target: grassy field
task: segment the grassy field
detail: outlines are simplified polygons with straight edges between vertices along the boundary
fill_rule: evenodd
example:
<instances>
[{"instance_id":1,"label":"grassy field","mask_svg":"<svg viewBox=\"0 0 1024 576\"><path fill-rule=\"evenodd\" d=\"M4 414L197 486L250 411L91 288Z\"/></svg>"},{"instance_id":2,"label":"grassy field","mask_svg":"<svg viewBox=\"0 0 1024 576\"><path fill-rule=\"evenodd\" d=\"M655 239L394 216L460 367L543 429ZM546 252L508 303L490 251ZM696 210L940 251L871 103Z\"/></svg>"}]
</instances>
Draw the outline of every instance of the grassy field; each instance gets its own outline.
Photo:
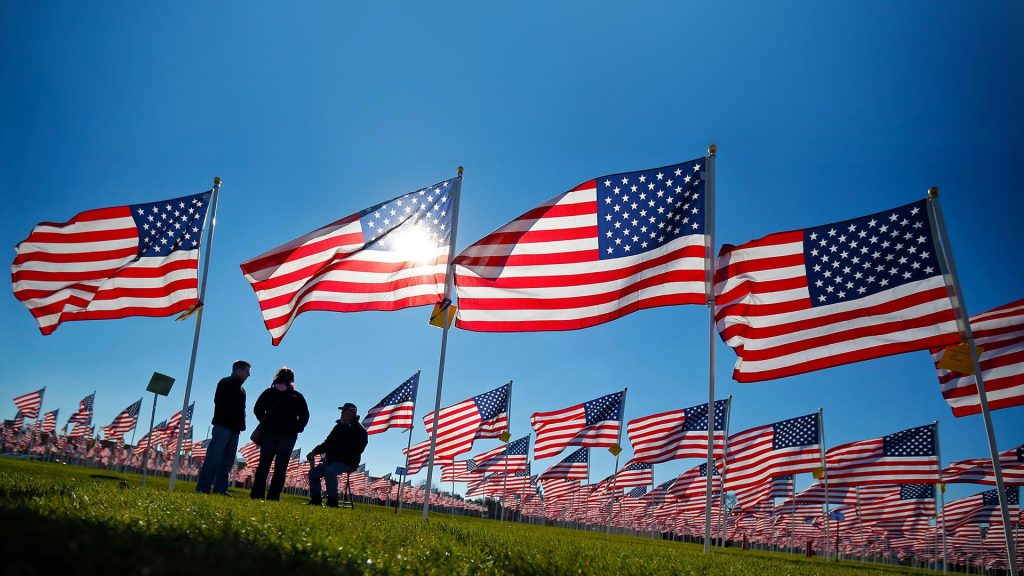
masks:
<instances>
[{"instance_id":1,"label":"grassy field","mask_svg":"<svg viewBox=\"0 0 1024 576\"><path fill-rule=\"evenodd\" d=\"M400 517L380 506L359 506L354 510L305 507L303 498L288 497L279 502L250 501L242 491L231 498L195 494L186 482L174 494L166 491L166 479L155 479L143 489L137 476L83 468L0 458L0 556L4 574L19 575L52 574L65 570L75 574L131 575L262 574L538 574L666 575L921 574L925 571L849 563L833 563L787 555L725 549L706 557L697 545L538 526L503 523L480 519L437 515L425 524L413 510Z\"/></svg>"}]
</instances>

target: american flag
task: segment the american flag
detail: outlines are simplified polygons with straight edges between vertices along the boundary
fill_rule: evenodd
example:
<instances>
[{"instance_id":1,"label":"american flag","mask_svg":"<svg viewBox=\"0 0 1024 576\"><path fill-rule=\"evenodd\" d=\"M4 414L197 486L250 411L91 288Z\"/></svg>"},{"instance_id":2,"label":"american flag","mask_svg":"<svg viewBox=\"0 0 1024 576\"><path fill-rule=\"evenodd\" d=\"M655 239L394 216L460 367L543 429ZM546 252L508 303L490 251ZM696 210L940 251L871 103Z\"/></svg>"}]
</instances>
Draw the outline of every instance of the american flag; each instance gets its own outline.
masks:
<instances>
[{"instance_id":1,"label":"american flag","mask_svg":"<svg viewBox=\"0 0 1024 576\"><path fill-rule=\"evenodd\" d=\"M769 479L750 488L735 491L738 508L746 510L755 509L769 501L774 502L774 498L791 498L794 493L794 477L790 474Z\"/></svg>"},{"instance_id":2,"label":"american flag","mask_svg":"<svg viewBox=\"0 0 1024 576\"><path fill-rule=\"evenodd\" d=\"M41 432L49 434L52 434L56 432L57 424L57 420L59 409L45 413L42 422Z\"/></svg>"},{"instance_id":3,"label":"american flag","mask_svg":"<svg viewBox=\"0 0 1024 576\"><path fill-rule=\"evenodd\" d=\"M934 236L929 223L926 199L885 212L823 226L773 234L738 246L723 246L716 275L716 318L721 338L738 353L733 378L740 382L768 380L863 360L950 344L959 341L952 308L937 256Z\"/></svg>"},{"instance_id":4,"label":"american flag","mask_svg":"<svg viewBox=\"0 0 1024 576\"><path fill-rule=\"evenodd\" d=\"M476 464L476 471L484 473L496 472L501 473L511 473L524 469L527 464L529 448L529 435L473 457L472 461Z\"/></svg>"},{"instance_id":5,"label":"american flag","mask_svg":"<svg viewBox=\"0 0 1024 576\"><path fill-rule=\"evenodd\" d=\"M443 298L452 224L452 212L459 179L455 178L403 195L348 216L278 247L242 264L241 269L252 286L274 345L279 344L297 316L308 310L347 312L374 310L389 311L441 302Z\"/></svg>"},{"instance_id":6,"label":"american flag","mask_svg":"<svg viewBox=\"0 0 1024 576\"><path fill-rule=\"evenodd\" d=\"M80 401L78 411L69 418L68 423L76 422L91 423L92 419L94 401L95 397L95 391L93 393L87 396Z\"/></svg>"},{"instance_id":7,"label":"american flag","mask_svg":"<svg viewBox=\"0 0 1024 576\"><path fill-rule=\"evenodd\" d=\"M642 497L646 493L647 489L647 485L636 487L626 493L626 498L634 498L638 499Z\"/></svg>"},{"instance_id":8,"label":"american flag","mask_svg":"<svg viewBox=\"0 0 1024 576\"><path fill-rule=\"evenodd\" d=\"M995 486L995 478L991 458L976 458L955 462L942 471L942 482L947 483L971 483ZM998 453L1005 485L1024 485L1024 443L1012 449Z\"/></svg>"},{"instance_id":9,"label":"american flag","mask_svg":"<svg viewBox=\"0 0 1024 576\"><path fill-rule=\"evenodd\" d=\"M194 443L192 449L191 454L192 458L205 458L208 448L211 439L206 439L202 441Z\"/></svg>"},{"instance_id":10,"label":"american flag","mask_svg":"<svg viewBox=\"0 0 1024 576\"><path fill-rule=\"evenodd\" d=\"M254 469L258 462L260 451L260 446L250 441L239 449L239 453L248 466Z\"/></svg>"},{"instance_id":11,"label":"american flag","mask_svg":"<svg viewBox=\"0 0 1024 576\"><path fill-rule=\"evenodd\" d=\"M182 411L180 411L171 416L164 428L164 432L163 433L165 438L176 438L179 426L183 417ZM190 429L192 416L194 408L194 402L192 402L184 413L184 428L186 435Z\"/></svg>"},{"instance_id":12,"label":"american flag","mask_svg":"<svg viewBox=\"0 0 1024 576\"><path fill-rule=\"evenodd\" d=\"M673 478L658 485L649 492L643 496L643 499L653 506L657 506L672 501L673 496L670 494L670 490L677 480L677 478ZM700 471L698 467L698 474Z\"/></svg>"},{"instance_id":13,"label":"american flag","mask_svg":"<svg viewBox=\"0 0 1024 576\"><path fill-rule=\"evenodd\" d=\"M905 484L887 486L888 494L871 497L862 492L859 498L858 508L861 520L866 523L886 523L919 517L926 518L935 514L935 485L923 483L909 483Z\"/></svg>"},{"instance_id":14,"label":"american flag","mask_svg":"<svg viewBox=\"0 0 1024 576\"><path fill-rule=\"evenodd\" d=\"M403 429L411 429L413 425L413 417L420 373L417 372L385 397L376 405L368 411L362 422L368 434L375 434L383 432L390 428Z\"/></svg>"},{"instance_id":15,"label":"american flag","mask_svg":"<svg viewBox=\"0 0 1024 576\"><path fill-rule=\"evenodd\" d=\"M815 482L799 493L786 498L779 506L795 505L800 506L826 503L826 492L823 482ZM858 496L858 486L834 486L830 484L827 493L827 500L831 505L846 504L856 504Z\"/></svg>"},{"instance_id":16,"label":"american flag","mask_svg":"<svg viewBox=\"0 0 1024 576\"><path fill-rule=\"evenodd\" d=\"M945 504L944 510L946 526L951 529L964 524L975 523L1002 524L1002 519L997 489L993 489L949 502ZM1019 498L1019 486L1006 486L1005 490L1012 523L1020 515Z\"/></svg>"},{"instance_id":17,"label":"american flag","mask_svg":"<svg viewBox=\"0 0 1024 576\"><path fill-rule=\"evenodd\" d=\"M109 425L103 428L104 436L107 438L114 439L122 437L125 433L134 429L137 424L139 412L140 412L142 399L141 398L119 413Z\"/></svg>"},{"instance_id":18,"label":"american flag","mask_svg":"<svg viewBox=\"0 0 1024 576\"><path fill-rule=\"evenodd\" d=\"M469 330L497 332L579 329L607 322L641 309L668 305L705 303L705 220L706 207L704 158L660 168L604 176L583 183L529 211L470 246L455 259L455 279L459 300L457 326Z\"/></svg>"},{"instance_id":19,"label":"american flag","mask_svg":"<svg viewBox=\"0 0 1024 576\"><path fill-rule=\"evenodd\" d=\"M67 435L68 438L82 438L91 437L93 434L93 427L88 424L79 422L80 423L75 423L75 425Z\"/></svg>"},{"instance_id":20,"label":"american flag","mask_svg":"<svg viewBox=\"0 0 1024 576\"><path fill-rule=\"evenodd\" d=\"M627 425L626 432L634 450L633 460L651 463L660 463L682 458L695 458L706 457L708 440L708 404L701 404L693 407L656 414L632 420ZM714 442L715 458L721 458L725 437L725 423L728 416L729 400L715 401Z\"/></svg>"},{"instance_id":21,"label":"american flag","mask_svg":"<svg viewBox=\"0 0 1024 576\"><path fill-rule=\"evenodd\" d=\"M540 475L541 479L585 480L589 475L589 448L585 448L578 449L564 458L557 464L549 468Z\"/></svg>"},{"instance_id":22,"label":"american flag","mask_svg":"<svg viewBox=\"0 0 1024 576\"><path fill-rule=\"evenodd\" d=\"M40 222L16 248L17 255L12 265L13 294L32 312L43 335L51 334L63 321L125 318L131 316L167 316L193 307L197 302L198 260L206 213L212 190L204 193L164 201L92 210L80 213L65 223Z\"/></svg>"},{"instance_id":23,"label":"american flag","mask_svg":"<svg viewBox=\"0 0 1024 576\"><path fill-rule=\"evenodd\" d=\"M475 439L496 438L508 429L508 406L511 396L511 382L493 390L439 410L438 423L439 421L435 454L435 463L441 459L451 459L470 450ZM436 413L430 412L424 418L427 433L432 434Z\"/></svg>"},{"instance_id":24,"label":"american flag","mask_svg":"<svg viewBox=\"0 0 1024 576\"><path fill-rule=\"evenodd\" d=\"M484 474L477 470L477 465L473 459L467 459L469 460L455 461L442 467L441 482L466 482L480 479Z\"/></svg>"},{"instance_id":25,"label":"american flag","mask_svg":"<svg viewBox=\"0 0 1024 576\"><path fill-rule=\"evenodd\" d=\"M407 471L407 475L413 475L419 472L426 464L429 456L430 444L430 439L428 438L421 442L414 444L407 449L403 449L403 454L407 455L408 460ZM454 456L442 456L435 453L434 464L443 466L448 465L454 462ZM441 448L440 435L438 437L437 447Z\"/></svg>"},{"instance_id":26,"label":"american flag","mask_svg":"<svg viewBox=\"0 0 1024 576\"><path fill-rule=\"evenodd\" d=\"M818 412L807 415L749 429L729 436L726 460L726 490L733 491L749 488L775 476L809 472L820 465L819 424Z\"/></svg>"},{"instance_id":27,"label":"american flag","mask_svg":"<svg viewBox=\"0 0 1024 576\"><path fill-rule=\"evenodd\" d=\"M989 408L995 410L1024 404L1024 298L971 317L970 322L976 345L981 348L979 357ZM954 415L958 417L981 413L980 402L974 377L938 368L938 362L942 355L943 349L933 349L932 353L944 397L951 407Z\"/></svg>"},{"instance_id":28,"label":"american flag","mask_svg":"<svg viewBox=\"0 0 1024 576\"><path fill-rule=\"evenodd\" d=\"M605 479L598 484L598 489L604 491L611 491L613 490L617 492L621 489L639 486L648 486L653 484L653 469L652 465L648 463L631 460L625 464L621 470Z\"/></svg>"},{"instance_id":29,"label":"american flag","mask_svg":"<svg viewBox=\"0 0 1024 576\"><path fill-rule=\"evenodd\" d=\"M705 462L679 475L667 489L668 494L679 500L687 500L698 497L705 498L707 490L707 463ZM712 480L712 493L719 493L722 488L721 475L717 469L713 469Z\"/></svg>"},{"instance_id":30,"label":"american flag","mask_svg":"<svg viewBox=\"0 0 1024 576\"><path fill-rule=\"evenodd\" d=\"M563 409L549 412L537 412L531 415L531 423L536 435L534 458L539 459L555 456L569 446L598 447L610 447L618 441L622 422L622 413L624 392L617 392Z\"/></svg>"},{"instance_id":31,"label":"american flag","mask_svg":"<svg viewBox=\"0 0 1024 576\"><path fill-rule=\"evenodd\" d=\"M163 421L153 426L152 430L145 435L138 443L133 451L133 454L141 454L146 450L150 448L154 448L167 439L168 435L166 428L168 422Z\"/></svg>"},{"instance_id":32,"label":"american flag","mask_svg":"<svg viewBox=\"0 0 1024 576\"><path fill-rule=\"evenodd\" d=\"M829 485L846 485L924 483L937 483L939 479L938 445L937 428L934 424L908 429L879 438L844 444L826 451L826 468Z\"/></svg>"},{"instance_id":33,"label":"american flag","mask_svg":"<svg viewBox=\"0 0 1024 576\"><path fill-rule=\"evenodd\" d=\"M375 480L370 483L370 488L374 490L390 493L391 488L392 484L391 479L391 474L389 473Z\"/></svg>"},{"instance_id":34,"label":"american flag","mask_svg":"<svg viewBox=\"0 0 1024 576\"><path fill-rule=\"evenodd\" d=\"M13 401L20 412L24 417L31 418L38 418L46 387L39 389L39 390L15 397Z\"/></svg>"},{"instance_id":35,"label":"american flag","mask_svg":"<svg viewBox=\"0 0 1024 576\"><path fill-rule=\"evenodd\" d=\"M540 478L539 480L545 500L551 502L571 499L575 497L580 487L580 480L567 480L556 478Z\"/></svg>"}]
</instances>

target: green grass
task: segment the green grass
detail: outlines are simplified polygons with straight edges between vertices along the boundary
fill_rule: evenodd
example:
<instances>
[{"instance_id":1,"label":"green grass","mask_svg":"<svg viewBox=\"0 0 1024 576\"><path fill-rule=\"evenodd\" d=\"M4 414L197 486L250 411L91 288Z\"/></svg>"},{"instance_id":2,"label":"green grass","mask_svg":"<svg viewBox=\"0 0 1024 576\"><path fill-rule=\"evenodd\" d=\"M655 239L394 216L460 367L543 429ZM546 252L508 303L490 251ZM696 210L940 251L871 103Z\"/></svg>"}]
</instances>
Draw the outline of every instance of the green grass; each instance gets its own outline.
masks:
<instances>
[{"instance_id":1,"label":"green grass","mask_svg":"<svg viewBox=\"0 0 1024 576\"><path fill-rule=\"evenodd\" d=\"M83 468L0 458L0 559L5 574L33 575L60 573L117 575L274 574L446 574L758 575L815 574L835 576L861 574L920 574L924 571L843 562L839 564L789 555L725 549L706 557L698 545L531 525L504 523L475 518L436 515L426 524L415 510L399 516L384 507L362 505L353 510L304 507L304 499L290 497L276 503L252 501L238 491L235 498L195 494L186 482L174 494L166 491L166 479L152 479L143 489L137 476Z\"/></svg>"}]
</instances>

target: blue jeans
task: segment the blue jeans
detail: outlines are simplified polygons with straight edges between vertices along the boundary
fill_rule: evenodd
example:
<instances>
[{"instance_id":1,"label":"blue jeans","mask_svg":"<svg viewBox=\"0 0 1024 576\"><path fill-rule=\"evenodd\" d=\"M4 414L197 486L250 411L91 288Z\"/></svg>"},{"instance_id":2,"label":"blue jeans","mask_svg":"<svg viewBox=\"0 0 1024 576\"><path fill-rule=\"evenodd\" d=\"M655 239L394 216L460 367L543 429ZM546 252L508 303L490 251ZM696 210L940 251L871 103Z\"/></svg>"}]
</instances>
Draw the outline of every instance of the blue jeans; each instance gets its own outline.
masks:
<instances>
[{"instance_id":1,"label":"blue jeans","mask_svg":"<svg viewBox=\"0 0 1024 576\"><path fill-rule=\"evenodd\" d=\"M325 479L328 499L334 500L338 500L338 477L340 474L353 472L353 468L343 463L339 462L330 463L322 462L316 466L311 468L309 474L309 484L311 497L315 499L321 498L321 491L320 478Z\"/></svg>"},{"instance_id":2,"label":"blue jeans","mask_svg":"<svg viewBox=\"0 0 1024 576\"><path fill-rule=\"evenodd\" d=\"M287 470L291 454L296 440L296 436L268 433L263 433L258 464L254 475L253 484L250 494L250 498L259 499L278 500L285 483ZM272 461L274 465L274 472L268 489L267 484L267 477Z\"/></svg>"},{"instance_id":3,"label":"blue jeans","mask_svg":"<svg viewBox=\"0 0 1024 576\"><path fill-rule=\"evenodd\" d=\"M220 425L213 425L212 434L197 482L196 491L204 493L210 493L212 484L213 492L220 494L227 494L228 480L231 469L234 464L239 440L239 433Z\"/></svg>"}]
</instances>

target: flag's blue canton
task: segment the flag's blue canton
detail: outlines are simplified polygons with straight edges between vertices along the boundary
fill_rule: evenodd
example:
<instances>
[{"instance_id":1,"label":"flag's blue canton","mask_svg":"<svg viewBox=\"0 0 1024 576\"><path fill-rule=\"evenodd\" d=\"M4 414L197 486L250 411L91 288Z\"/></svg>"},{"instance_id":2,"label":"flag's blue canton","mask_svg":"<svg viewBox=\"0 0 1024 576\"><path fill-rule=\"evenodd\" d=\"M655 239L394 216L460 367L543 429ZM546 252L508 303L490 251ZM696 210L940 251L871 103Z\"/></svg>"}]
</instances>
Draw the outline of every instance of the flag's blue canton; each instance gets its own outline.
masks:
<instances>
[{"instance_id":1,"label":"flag's blue canton","mask_svg":"<svg viewBox=\"0 0 1024 576\"><path fill-rule=\"evenodd\" d=\"M80 403L79 412L92 412L94 404L95 393L93 393L83 399Z\"/></svg>"},{"instance_id":2,"label":"flag's blue canton","mask_svg":"<svg viewBox=\"0 0 1024 576\"><path fill-rule=\"evenodd\" d=\"M652 469L652 465L648 463L640 462L633 462L628 465L623 469L624 471L639 470L643 470Z\"/></svg>"},{"instance_id":3,"label":"flag's blue canton","mask_svg":"<svg viewBox=\"0 0 1024 576\"><path fill-rule=\"evenodd\" d=\"M804 257L811 305L820 306L855 300L905 284L941 274L934 246L933 235L928 219L926 199L891 210L863 217L804 230Z\"/></svg>"},{"instance_id":4,"label":"flag's blue canton","mask_svg":"<svg viewBox=\"0 0 1024 576\"><path fill-rule=\"evenodd\" d=\"M935 456L935 425L927 425L902 431L883 437L883 456L905 457L924 456Z\"/></svg>"},{"instance_id":5,"label":"flag's blue canton","mask_svg":"<svg viewBox=\"0 0 1024 576\"><path fill-rule=\"evenodd\" d=\"M658 485L652 492L667 492L674 484L678 478L678 477L666 481Z\"/></svg>"},{"instance_id":6,"label":"flag's blue canton","mask_svg":"<svg viewBox=\"0 0 1024 576\"><path fill-rule=\"evenodd\" d=\"M641 486L634 488L625 494L627 497L638 498L642 496L646 493L647 487L645 486Z\"/></svg>"},{"instance_id":7,"label":"flag's blue canton","mask_svg":"<svg viewBox=\"0 0 1024 576\"><path fill-rule=\"evenodd\" d=\"M650 170L610 175L596 179L599 253L601 260L637 254L657 248L681 236L704 233L704 158L679 164Z\"/></svg>"},{"instance_id":8,"label":"flag's blue canton","mask_svg":"<svg viewBox=\"0 0 1024 576\"><path fill-rule=\"evenodd\" d=\"M407 469L404 467L396 467L395 474L401 476L405 476L407 473Z\"/></svg>"},{"instance_id":9,"label":"flag's blue canton","mask_svg":"<svg viewBox=\"0 0 1024 576\"><path fill-rule=\"evenodd\" d=\"M402 384L382 400L380 406L390 406L413 401L415 397L419 378L419 374L417 373Z\"/></svg>"},{"instance_id":10,"label":"flag's blue canton","mask_svg":"<svg viewBox=\"0 0 1024 576\"><path fill-rule=\"evenodd\" d=\"M193 250L199 248L211 191L198 194L160 202L131 205L130 209L137 228L139 241L138 257L164 257L176 250Z\"/></svg>"},{"instance_id":11,"label":"flag's blue canton","mask_svg":"<svg viewBox=\"0 0 1024 576\"><path fill-rule=\"evenodd\" d=\"M190 421L192 419L194 408L194 401L193 403L189 405L185 413L185 414L184 418L186 422Z\"/></svg>"},{"instance_id":12,"label":"flag's blue canton","mask_svg":"<svg viewBox=\"0 0 1024 576\"><path fill-rule=\"evenodd\" d=\"M526 465L525 469L515 472L512 476L519 477L527 477L531 476L530 469L530 465L529 461Z\"/></svg>"},{"instance_id":13,"label":"flag's blue canton","mask_svg":"<svg viewBox=\"0 0 1024 576\"><path fill-rule=\"evenodd\" d=\"M910 500L931 499L935 499L935 486L932 484L904 484L900 486L900 500Z\"/></svg>"},{"instance_id":14,"label":"flag's blue canton","mask_svg":"<svg viewBox=\"0 0 1024 576\"><path fill-rule=\"evenodd\" d=\"M999 506L999 503L997 489L982 492L982 504L988 506ZM1019 505L1019 486L1005 486L1005 489L1007 497L1007 505Z\"/></svg>"},{"instance_id":15,"label":"flag's blue canton","mask_svg":"<svg viewBox=\"0 0 1024 576\"><path fill-rule=\"evenodd\" d=\"M529 435L512 442L507 445L503 453L507 455L525 455L528 453L529 441Z\"/></svg>"},{"instance_id":16,"label":"flag's blue canton","mask_svg":"<svg viewBox=\"0 0 1024 576\"><path fill-rule=\"evenodd\" d=\"M396 244L400 250L410 245L418 249L425 245L446 246L450 243L453 198L451 192L454 186L454 180L447 180L434 185L396 198L367 209L360 214L360 221L364 239L365 248L388 251L395 250Z\"/></svg>"},{"instance_id":17,"label":"flag's blue canton","mask_svg":"<svg viewBox=\"0 0 1024 576\"><path fill-rule=\"evenodd\" d=\"M707 464L706 462L698 466L699 472L699 477L707 477ZM720 472L718 470L716 466L713 470L713 476L720 476Z\"/></svg>"},{"instance_id":18,"label":"flag's blue canton","mask_svg":"<svg viewBox=\"0 0 1024 576\"><path fill-rule=\"evenodd\" d=\"M299 448L292 451L290 457L291 460L296 460L300 459L301 449Z\"/></svg>"},{"instance_id":19,"label":"flag's blue canton","mask_svg":"<svg viewBox=\"0 0 1024 576\"><path fill-rule=\"evenodd\" d=\"M141 407L141 399L131 405L128 409L128 415L131 417L137 417L140 411Z\"/></svg>"},{"instance_id":20,"label":"flag's blue canton","mask_svg":"<svg viewBox=\"0 0 1024 576\"><path fill-rule=\"evenodd\" d=\"M467 472L472 471L476 469L478 465L477 464L473 458L469 458L471 459L466 460L466 468Z\"/></svg>"},{"instance_id":21,"label":"flag's blue canton","mask_svg":"<svg viewBox=\"0 0 1024 576\"><path fill-rule=\"evenodd\" d=\"M507 384L503 386L475 397L473 399L483 420L489 420L493 419L505 411L507 406L511 386Z\"/></svg>"},{"instance_id":22,"label":"flag's blue canton","mask_svg":"<svg viewBox=\"0 0 1024 576\"><path fill-rule=\"evenodd\" d=\"M622 392L617 392L584 403L585 418L587 427L603 421L616 420L620 420L620 412Z\"/></svg>"},{"instance_id":23,"label":"flag's blue canton","mask_svg":"<svg viewBox=\"0 0 1024 576\"><path fill-rule=\"evenodd\" d=\"M206 448L209 446L211 439L206 439L200 443L200 447L205 449Z\"/></svg>"},{"instance_id":24,"label":"flag's blue canton","mask_svg":"<svg viewBox=\"0 0 1024 576\"><path fill-rule=\"evenodd\" d=\"M1019 462L1024 462L1024 444L1023 444L1016 449L1016 460Z\"/></svg>"},{"instance_id":25,"label":"flag's blue canton","mask_svg":"<svg viewBox=\"0 0 1024 576\"><path fill-rule=\"evenodd\" d=\"M780 449L792 447L812 445L818 443L819 434L818 429L818 413L786 420L773 424L773 449Z\"/></svg>"},{"instance_id":26,"label":"flag's blue canton","mask_svg":"<svg viewBox=\"0 0 1024 576\"><path fill-rule=\"evenodd\" d=\"M684 409L684 420L682 426L682 432L701 431L707 431L708 426L707 415L707 404L703 404ZM714 426L716 431L724 430L725 426L725 419L728 400L720 400L715 402L715 419Z\"/></svg>"},{"instance_id":27,"label":"flag's blue canton","mask_svg":"<svg viewBox=\"0 0 1024 576\"><path fill-rule=\"evenodd\" d=\"M580 448L562 460L562 463L587 463L589 459L589 452L587 448Z\"/></svg>"}]
</instances>

